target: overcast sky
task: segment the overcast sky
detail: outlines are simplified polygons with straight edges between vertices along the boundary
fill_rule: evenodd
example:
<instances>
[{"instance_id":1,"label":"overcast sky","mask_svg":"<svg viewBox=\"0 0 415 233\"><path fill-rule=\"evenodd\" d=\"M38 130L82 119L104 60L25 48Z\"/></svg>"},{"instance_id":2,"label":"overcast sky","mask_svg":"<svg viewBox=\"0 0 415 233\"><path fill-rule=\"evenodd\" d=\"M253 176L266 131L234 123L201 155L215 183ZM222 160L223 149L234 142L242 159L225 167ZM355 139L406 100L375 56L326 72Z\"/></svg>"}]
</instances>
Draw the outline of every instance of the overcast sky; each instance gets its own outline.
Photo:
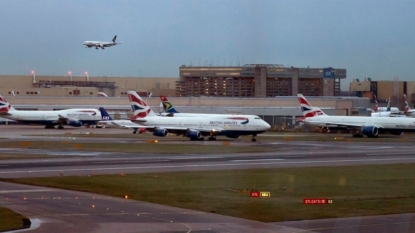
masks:
<instances>
[{"instance_id":1,"label":"overcast sky","mask_svg":"<svg viewBox=\"0 0 415 233\"><path fill-rule=\"evenodd\" d=\"M392 80L397 75L400 80L415 81L415 1L411 0L337 0L276 0L272 1L262 0L147 0L143 1L61 0L2 0L0 4L0 75L24 75L35 69L37 75L67 75L69 70L76 76L88 71L91 76L179 77L179 65L203 65L282 64L287 66L320 68L330 67L347 69L347 79L342 81L342 90L347 90L350 81L354 78L370 77L375 80ZM104 50L83 47L82 43L86 40L110 41L114 35L118 35L117 41L124 43Z\"/></svg>"}]
</instances>

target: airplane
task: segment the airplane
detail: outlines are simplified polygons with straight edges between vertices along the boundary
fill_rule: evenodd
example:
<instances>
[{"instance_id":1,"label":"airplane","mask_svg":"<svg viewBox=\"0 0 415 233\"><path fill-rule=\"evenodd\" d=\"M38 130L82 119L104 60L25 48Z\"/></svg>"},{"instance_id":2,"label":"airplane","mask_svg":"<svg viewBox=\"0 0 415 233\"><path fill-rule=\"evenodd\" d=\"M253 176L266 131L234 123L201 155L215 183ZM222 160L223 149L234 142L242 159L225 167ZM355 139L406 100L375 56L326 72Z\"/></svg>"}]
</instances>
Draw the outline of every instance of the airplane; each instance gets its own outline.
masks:
<instances>
[{"instance_id":1,"label":"airplane","mask_svg":"<svg viewBox=\"0 0 415 233\"><path fill-rule=\"evenodd\" d=\"M16 121L24 124L28 124L45 125L45 128L54 128L57 124L59 129L63 129L64 124L75 127L80 127L83 125L95 125L101 118L100 112L96 109L72 109L53 111L23 111L14 109L11 104L6 101L7 100L0 95L0 117Z\"/></svg>"},{"instance_id":2,"label":"airplane","mask_svg":"<svg viewBox=\"0 0 415 233\"><path fill-rule=\"evenodd\" d=\"M117 43L115 42L117 37L117 35L115 35L111 42L93 41L85 41L83 44L85 48L89 48L94 47L97 49L100 48L105 49L105 47L109 47L114 46L118 44L123 44L121 43Z\"/></svg>"},{"instance_id":3,"label":"airplane","mask_svg":"<svg viewBox=\"0 0 415 233\"><path fill-rule=\"evenodd\" d=\"M144 128L148 131L152 132L154 136L164 137L170 134L182 135L185 137L189 137L191 141L198 140L204 140L204 136L209 136L208 140L216 140L216 136L225 136L231 138L238 138L242 135L252 135L251 141L255 142L257 134L262 133L270 129L270 125L257 116L253 115L224 115L196 117L165 117L157 116L135 91L127 91L131 106L134 113L133 117L131 117L131 121L137 124L136 128Z\"/></svg>"},{"instance_id":4,"label":"airplane","mask_svg":"<svg viewBox=\"0 0 415 233\"><path fill-rule=\"evenodd\" d=\"M302 94L298 94L298 99L304 118L303 123L309 126L334 129L351 129L352 131L353 137L363 137L363 135L370 137L378 137L378 132L387 132L393 135L401 135L405 132L415 132L415 120L411 118L380 117L347 116L331 116L317 113Z\"/></svg>"},{"instance_id":5,"label":"airplane","mask_svg":"<svg viewBox=\"0 0 415 233\"><path fill-rule=\"evenodd\" d=\"M376 95L374 95L375 105L374 112L387 112L398 113L399 111L400 110L396 107L392 107L390 106L391 102L389 97L387 107L378 107L378 103L377 100Z\"/></svg>"},{"instance_id":6,"label":"airplane","mask_svg":"<svg viewBox=\"0 0 415 233\"><path fill-rule=\"evenodd\" d=\"M99 97L108 97L108 95L103 92L99 92L97 93Z\"/></svg>"},{"instance_id":7,"label":"airplane","mask_svg":"<svg viewBox=\"0 0 415 233\"><path fill-rule=\"evenodd\" d=\"M406 94L404 94L404 99L405 103L404 112L403 112L406 116L411 117L415 117L415 109L410 109L409 104L408 105Z\"/></svg>"},{"instance_id":8,"label":"airplane","mask_svg":"<svg viewBox=\"0 0 415 233\"><path fill-rule=\"evenodd\" d=\"M137 128L137 124L132 122L130 121L132 120L114 120L107 112L103 107L100 107L99 110L101 112L102 120L97 123L97 125L101 125L103 127L101 128L107 127L111 127L126 128L135 130L133 131L134 135L138 131L140 134L146 132L146 129L144 128Z\"/></svg>"},{"instance_id":9,"label":"airplane","mask_svg":"<svg viewBox=\"0 0 415 233\"><path fill-rule=\"evenodd\" d=\"M390 99L389 97L388 103L386 108L384 107L378 107L378 104L377 99L375 94L374 97L375 105L374 112L371 113L371 117L391 117ZM381 109L380 111L378 110Z\"/></svg>"}]
</instances>

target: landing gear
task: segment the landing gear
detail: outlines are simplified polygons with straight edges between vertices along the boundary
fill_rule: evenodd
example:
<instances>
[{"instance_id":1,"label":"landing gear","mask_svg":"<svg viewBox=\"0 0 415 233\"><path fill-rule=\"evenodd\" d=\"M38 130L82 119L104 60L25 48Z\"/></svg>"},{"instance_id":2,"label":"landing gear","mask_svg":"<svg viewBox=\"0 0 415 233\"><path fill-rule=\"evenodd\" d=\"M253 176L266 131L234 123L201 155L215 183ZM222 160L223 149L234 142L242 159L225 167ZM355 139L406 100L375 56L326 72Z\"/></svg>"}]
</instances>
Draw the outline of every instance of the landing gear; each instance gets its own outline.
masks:
<instances>
[{"instance_id":1,"label":"landing gear","mask_svg":"<svg viewBox=\"0 0 415 233\"><path fill-rule=\"evenodd\" d=\"M65 128L61 125L57 127L59 128L57 129L63 129Z\"/></svg>"},{"instance_id":2,"label":"landing gear","mask_svg":"<svg viewBox=\"0 0 415 233\"><path fill-rule=\"evenodd\" d=\"M255 137L258 135L254 134L252 137L251 141L254 142L256 142L257 141Z\"/></svg>"},{"instance_id":3,"label":"landing gear","mask_svg":"<svg viewBox=\"0 0 415 233\"><path fill-rule=\"evenodd\" d=\"M363 135L360 130L354 129L352 132L353 137L356 138L362 138L363 136Z\"/></svg>"},{"instance_id":4,"label":"landing gear","mask_svg":"<svg viewBox=\"0 0 415 233\"><path fill-rule=\"evenodd\" d=\"M136 134L137 133L137 129L134 129L133 134Z\"/></svg>"},{"instance_id":5,"label":"landing gear","mask_svg":"<svg viewBox=\"0 0 415 233\"><path fill-rule=\"evenodd\" d=\"M211 136L207 139L210 141L215 141L216 139L216 137Z\"/></svg>"}]
</instances>

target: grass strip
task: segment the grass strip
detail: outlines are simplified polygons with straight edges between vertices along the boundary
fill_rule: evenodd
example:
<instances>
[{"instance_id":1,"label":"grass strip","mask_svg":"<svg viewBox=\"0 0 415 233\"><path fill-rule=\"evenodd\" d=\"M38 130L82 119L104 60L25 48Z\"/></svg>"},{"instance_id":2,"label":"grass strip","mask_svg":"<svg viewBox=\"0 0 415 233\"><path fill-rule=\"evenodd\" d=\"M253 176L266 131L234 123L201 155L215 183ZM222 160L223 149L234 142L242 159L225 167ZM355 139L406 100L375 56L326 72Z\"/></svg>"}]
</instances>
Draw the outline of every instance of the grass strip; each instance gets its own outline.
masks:
<instances>
[{"instance_id":1,"label":"grass strip","mask_svg":"<svg viewBox=\"0 0 415 233\"><path fill-rule=\"evenodd\" d=\"M72 177L8 179L6 181L90 192L119 197L127 195L132 199L166 205L198 210L266 222L327 218L406 213L415 211L415 164L405 164L377 165L330 167L302 168L287 168L215 171L181 172L150 174L103 175L87 177ZM333 204L319 205L303 205L303 198L324 198L333 199ZM252 189L272 193L270 198L251 198L249 193Z\"/></svg>"},{"instance_id":2,"label":"grass strip","mask_svg":"<svg viewBox=\"0 0 415 233\"><path fill-rule=\"evenodd\" d=\"M21 229L23 226L24 221L25 221L29 220L25 216L18 214L9 209L4 208L0 206L0 232L14 230Z\"/></svg>"}]
</instances>

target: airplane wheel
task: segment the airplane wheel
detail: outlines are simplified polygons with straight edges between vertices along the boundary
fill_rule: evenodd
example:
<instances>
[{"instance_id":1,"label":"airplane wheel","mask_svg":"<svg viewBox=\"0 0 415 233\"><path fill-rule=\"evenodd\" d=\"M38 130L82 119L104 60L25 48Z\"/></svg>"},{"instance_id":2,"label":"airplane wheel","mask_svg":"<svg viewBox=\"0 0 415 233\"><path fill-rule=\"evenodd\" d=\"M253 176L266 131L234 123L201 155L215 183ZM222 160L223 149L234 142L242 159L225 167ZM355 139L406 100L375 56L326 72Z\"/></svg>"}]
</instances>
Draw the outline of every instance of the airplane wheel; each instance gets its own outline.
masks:
<instances>
[{"instance_id":1,"label":"airplane wheel","mask_svg":"<svg viewBox=\"0 0 415 233\"><path fill-rule=\"evenodd\" d=\"M208 139L209 141L213 141L217 139L214 137L209 137Z\"/></svg>"},{"instance_id":2,"label":"airplane wheel","mask_svg":"<svg viewBox=\"0 0 415 233\"><path fill-rule=\"evenodd\" d=\"M138 132L134 131L133 130L133 134L136 134Z\"/></svg>"},{"instance_id":3,"label":"airplane wheel","mask_svg":"<svg viewBox=\"0 0 415 233\"><path fill-rule=\"evenodd\" d=\"M254 138L251 139L252 142L256 142L257 140Z\"/></svg>"},{"instance_id":4,"label":"airplane wheel","mask_svg":"<svg viewBox=\"0 0 415 233\"><path fill-rule=\"evenodd\" d=\"M64 127L63 126L59 126L58 129L64 129Z\"/></svg>"}]
</instances>

